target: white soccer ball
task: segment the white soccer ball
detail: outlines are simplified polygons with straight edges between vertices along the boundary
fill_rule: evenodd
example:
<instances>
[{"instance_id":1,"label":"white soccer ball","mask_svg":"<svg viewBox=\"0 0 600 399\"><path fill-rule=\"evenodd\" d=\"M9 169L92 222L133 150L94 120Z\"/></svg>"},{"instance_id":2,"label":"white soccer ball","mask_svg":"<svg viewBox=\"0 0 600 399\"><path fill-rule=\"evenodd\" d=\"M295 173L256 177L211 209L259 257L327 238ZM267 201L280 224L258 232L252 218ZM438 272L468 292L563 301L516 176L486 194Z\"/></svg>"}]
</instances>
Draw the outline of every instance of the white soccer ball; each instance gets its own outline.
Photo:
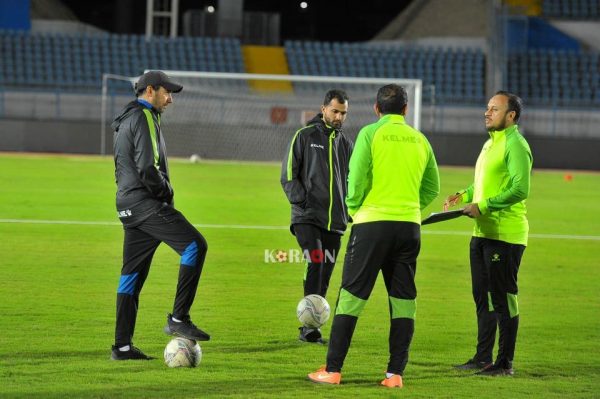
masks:
<instances>
[{"instance_id":1,"label":"white soccer ball","mask_svg":"<svg viewBox=\"0 0 600 399\"><path fill-rule=\"evenodd\" d=\"M326 299L321 296L314 294L312 294L305 297L299 302L296 310L298 319L304 327L313 328L318 328L325 324L329 318L330 314L330 306L326 300Z\"/></svg>"},{"instance_id":2,"label":"white soccer ball","mask_svg":"<svg viewBox=\"0 0 600 399\"><path fill-rule=\"evenodd\" d=\"M200 162L201 158L200 155L196 154L192 154L189 159L190 162L192 163L196 163Z\"/></svg>"},{"instance_id":3,"label":"white soccer ball","mask_svg":"<svg viewBox=\"0 0 600 399\"><path fill-rule=\"evenodd\" d=\"M195 341L179 337L175 337L166 345L164 352L164 359L167 366L172 368L177 367L196 367L200 364L202 356L202 352L199 344Z\"/></svg>"}]
</instances>

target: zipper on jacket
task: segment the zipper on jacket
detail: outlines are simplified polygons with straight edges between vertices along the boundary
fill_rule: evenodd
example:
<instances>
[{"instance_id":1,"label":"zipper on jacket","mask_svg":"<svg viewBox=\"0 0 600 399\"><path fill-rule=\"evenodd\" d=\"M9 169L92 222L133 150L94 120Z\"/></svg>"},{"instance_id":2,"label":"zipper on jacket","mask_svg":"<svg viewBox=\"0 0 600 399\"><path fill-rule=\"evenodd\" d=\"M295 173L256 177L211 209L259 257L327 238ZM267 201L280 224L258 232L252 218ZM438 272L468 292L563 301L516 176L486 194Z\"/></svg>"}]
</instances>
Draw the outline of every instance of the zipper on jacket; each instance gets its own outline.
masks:
<instances>
[{"instance_id":1,"label":"zipper on jacket","mask_svg":"<svg viewBox=\"0 0 600 399\"><path fill-rule=\"evenodd\" d=\"M333 168L333 140L335 137L335 129L329 137L329 191L330 199L329 203L328 222L327 228L330 232L331 228L332 217L333 197L333 175L334 177Z\"/></svg>"}]
</instances>

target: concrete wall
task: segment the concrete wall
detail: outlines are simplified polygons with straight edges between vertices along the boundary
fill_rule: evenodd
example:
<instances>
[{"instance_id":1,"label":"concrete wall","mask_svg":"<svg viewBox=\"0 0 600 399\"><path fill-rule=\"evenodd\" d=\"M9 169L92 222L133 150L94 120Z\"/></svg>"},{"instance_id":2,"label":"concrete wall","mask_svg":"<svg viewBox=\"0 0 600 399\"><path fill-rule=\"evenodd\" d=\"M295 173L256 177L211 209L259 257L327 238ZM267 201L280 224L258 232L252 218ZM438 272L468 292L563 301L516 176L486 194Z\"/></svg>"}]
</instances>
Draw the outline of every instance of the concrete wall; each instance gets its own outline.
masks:
<instances>
[{"instance_id":1,"label":"concrete wall","mask_svg":"<svg viewBox=\"0 0 600 399\"><path fill-rule=\"evenodd\" d=\"M100 123L92 121L39 121L11 119L0 119L0 151L40 152L100 154Z\"/></svg>"},{"instance_id":2,"label":"concrete wall","mask_svg":"<svg viewBox=\"0 0 600 399\"><path fill-rule=\"evenodd\" d=\"M189 157L194 152L207 159L226 159L268 161L278 161L282 159L286 147L293 133L260 139L264 132L260 127L247 127L241 135L232 135L227 126L220 129L211 128L195 125L196 130L203 132L193 136L179 137L165 133L169 156ZM0 120L0 151L54 152L67 153L83 153L96 154L100 153L100 127L98 122L64 121ZM541 168L600 170L600 139L539 136L527 136L534 158L534 167ZM460 165L473 166L483 144L487 137L485 131L478 134L450 133L427 134L440 165ZM107 136L106 153L112 154L112 133ZM185 131L186 127L171 125L172 131Z\"/></svg>"},{"instance_id":3,"label":"concrete wall","mask_svg":"<svg viewBox=\"0 0 600 399\"><path fill-rule=\"evenodd\" d=\"M195 92L189 90L177 95L174 106L170 108L164 119L166 124L176 121L193 124L202 123L217 125L227 124L238 129L254 123L266 130L297 129L301 121L302 111L317 110L322 100L320 91L317 96L306 95L271 97L252 96L241 92L225 99L210 92ZM101 95L30 92L0 92L0 119L81 121L101 123ZM531 108L526 106L520 125L526 135L600 139L600 113L594 109ZM421 116L421 131L430 134L481 134L483 127L484 103L480 107L466 106L437 106L423 105ZM349 116L345 126L352 135L365 124L373 122L374 116L372 109L373 94L363 95L351 92ZM126 103L132 100L133 96L110 96L107 102L107 117L112 119ZM273 126L270 119L271 107L286 107L288 117L284 123ZM410 117L407 121L412 124Z\"/></svg>"},{"instance_id":4,"label":"concrete wall","mask_svg":"<svg viewBox=\"0 0 600 399\"><path fill-rule=\"evenodd\" d=\"M555 137L527 137L534 159L534 168L569 169L595 170L600 171L600 140L590 139L578 139ZM483 144L487 137L483 133L479 138L471 135L434 135L429 138L439 164L443 165L474 166Z\"/></svg>"}]
</instances>

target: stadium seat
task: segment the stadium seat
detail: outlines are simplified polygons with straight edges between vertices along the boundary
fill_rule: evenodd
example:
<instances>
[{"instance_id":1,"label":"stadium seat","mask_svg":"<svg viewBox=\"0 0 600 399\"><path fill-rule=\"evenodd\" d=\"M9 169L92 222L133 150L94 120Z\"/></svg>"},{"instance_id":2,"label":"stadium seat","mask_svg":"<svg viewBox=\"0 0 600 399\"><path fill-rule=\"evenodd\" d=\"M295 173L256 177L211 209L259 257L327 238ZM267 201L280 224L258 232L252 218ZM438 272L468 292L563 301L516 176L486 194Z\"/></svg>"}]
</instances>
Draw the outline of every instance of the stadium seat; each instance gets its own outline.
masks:
<instances>
[{"instance_id":1,"label":"stadium seat","mask_svg":"<svg viewBox=\"0 0 600 399\"><path fill-rule=\"evenodd\" d=\"M27 88L32 87L84 92L100 90L103 72L129 76L134 76L142 73L145 68L241 72L244 71L240 41L236 39L182 37L173 39L160 37L156 37L147 41L143 35L119 35L105 34L77 36L57 33L31 33L6 30L0 32L0 49L3 55L0 65L0 81L3 86Z\"/></svg>"}]
</instances>

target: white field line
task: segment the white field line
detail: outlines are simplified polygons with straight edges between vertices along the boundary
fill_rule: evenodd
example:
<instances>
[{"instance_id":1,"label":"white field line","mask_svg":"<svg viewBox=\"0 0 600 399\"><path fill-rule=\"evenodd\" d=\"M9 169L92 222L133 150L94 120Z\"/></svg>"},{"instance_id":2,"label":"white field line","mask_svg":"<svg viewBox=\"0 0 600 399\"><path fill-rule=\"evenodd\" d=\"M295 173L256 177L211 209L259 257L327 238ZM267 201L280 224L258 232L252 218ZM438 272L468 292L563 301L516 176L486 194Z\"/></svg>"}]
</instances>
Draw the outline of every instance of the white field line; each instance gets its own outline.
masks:
<instances>
[{"instance_id":1,"label":"white field line","mask_svg":"<svg viewBox=\"0 0 600 399\"><path fill-rule=\"evenodd\" d=\"M121 222L95 221L56 220L13 219L0 219L0 223L31 224L66 225L85 225L108 226L121 226ZM275 226L253 225L221 224L192 224L196 227L201 228L232 229L263 230L288 230L289 226ZM591 240L596 241L600 241L600 236L592 235L578 235L556 234L541 234L533 233L528 235L530 238L551 239ZM470 236L472 231L421 230L423 234L458 236Z\"/></svg>"}]
</instances>

